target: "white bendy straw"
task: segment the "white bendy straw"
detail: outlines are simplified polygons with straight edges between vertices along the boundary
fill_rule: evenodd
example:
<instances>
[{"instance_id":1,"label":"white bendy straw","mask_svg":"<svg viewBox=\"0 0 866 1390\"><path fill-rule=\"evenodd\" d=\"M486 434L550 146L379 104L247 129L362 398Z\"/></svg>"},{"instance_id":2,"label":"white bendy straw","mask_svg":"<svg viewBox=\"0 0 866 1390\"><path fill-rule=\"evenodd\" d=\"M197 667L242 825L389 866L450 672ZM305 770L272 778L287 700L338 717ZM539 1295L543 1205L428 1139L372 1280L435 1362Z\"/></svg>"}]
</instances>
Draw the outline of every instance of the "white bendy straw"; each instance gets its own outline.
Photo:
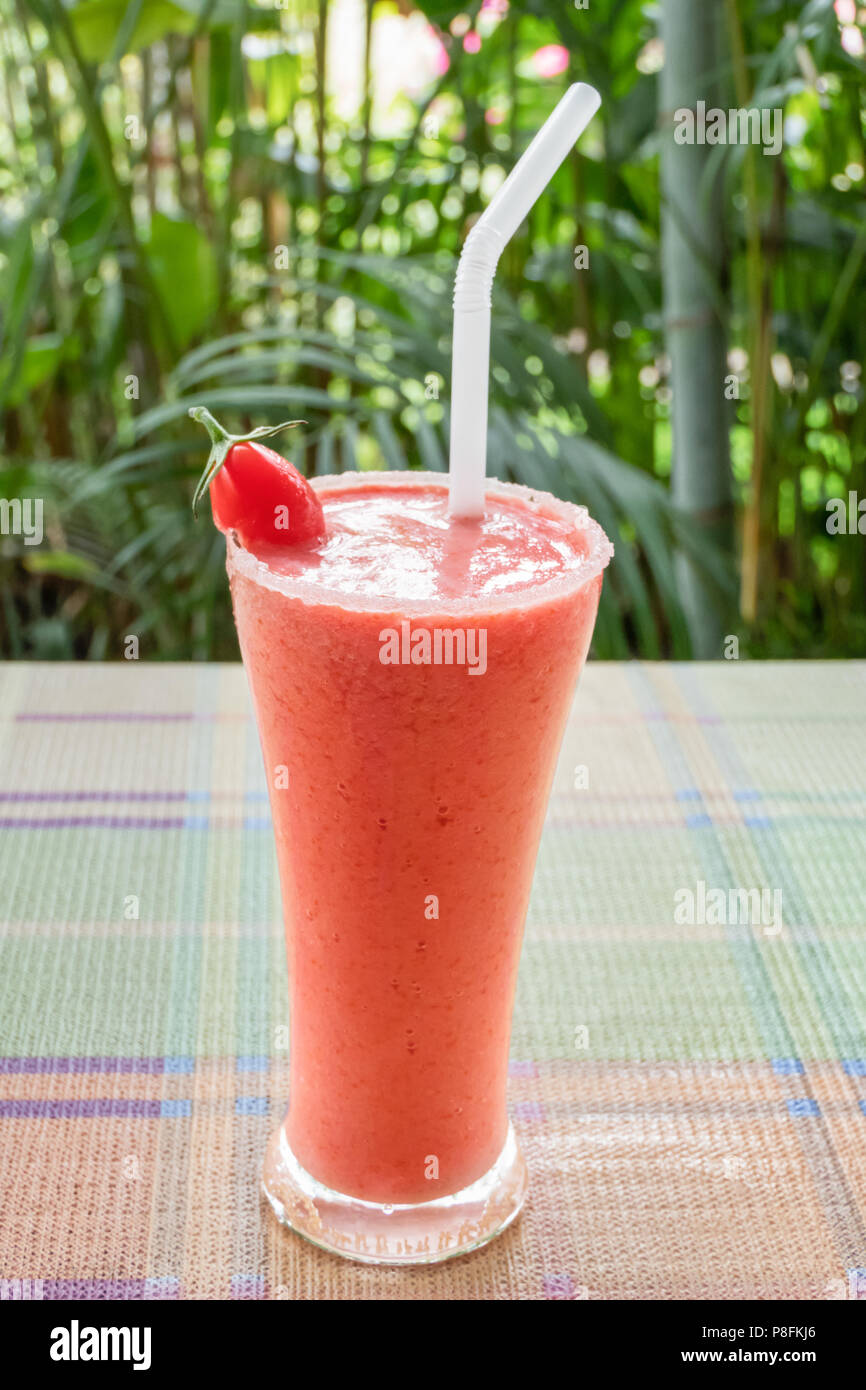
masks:
<instances>
[{"instance_id":1,"label":"white bendy straw","mask_svg":"<svg viewBox=\"0 0 866 1390\"><path fill-rule=\"evenodd\" d=\"M579 82L570 87L524 153L466 239L456 273L453 303L454 313L452 357L449 512L454 517L479 517L484 515L492 282L501 253L599 107L601 99L595 88Z\"/></svg>"}]
</instances>

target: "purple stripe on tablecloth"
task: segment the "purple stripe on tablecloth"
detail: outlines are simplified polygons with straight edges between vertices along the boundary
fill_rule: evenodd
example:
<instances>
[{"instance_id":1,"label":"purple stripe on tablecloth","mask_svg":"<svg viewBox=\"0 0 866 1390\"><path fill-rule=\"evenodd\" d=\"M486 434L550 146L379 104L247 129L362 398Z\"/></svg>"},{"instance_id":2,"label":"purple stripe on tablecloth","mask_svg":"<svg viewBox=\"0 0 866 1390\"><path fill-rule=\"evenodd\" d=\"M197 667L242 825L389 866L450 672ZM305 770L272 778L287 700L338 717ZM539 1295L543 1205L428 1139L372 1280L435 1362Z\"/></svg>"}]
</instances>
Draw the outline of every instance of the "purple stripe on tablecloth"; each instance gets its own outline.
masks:
<instances>
[{"instance_id":1,"label":"purple stripe on tablecloth","mask_svg":"<svg viewBox=\"0 0 866 1390\"><path fill-rule=\"evenodd\" d=\"M120 1074L167 1075L192 1074L196 1069L197 1060L203 1064L214 1059L204 1057L197 1059L193 1056L168 1054L159 1056L0 1056L0 1075L51 1075ZM270 1070L271 1060L266 1054L235 1056L234 1066L237 1073L265 1073Z\"/></svg>"},{"instance_id":2,"label":"purple stripe on tablecloth","mask_svg":"<svg viewBox=\"0 0 866 1390\"><path fill-rule=\"evenodd\" d=\"M578 1286L570 1274L566 1273L543 1275L542 1286L545 1299L554 1300L574 1300L582 1294L586 1298L586 1291L582 1286Z\"/></svg>"},{"instance_id":3,"label":"purple stripe on tablecloth","mask_svg":"<svg viewBox=\"0 0 866 1390\"><path fill-rule=\"evenodd\" d=\"M266 791L249 791L241 793L210 793L206 791L102 791L92 790L40 791L17 791L0 791L0 802L16 803L37 802L112 802L116 801L141 803L156 802L191 802L196 803L219 800L234 801L238 800L263 801L267 799Z\"/></svg>"},{"instance_id":4,"label":"purple stripe on tablecloth","mask_svg":"<svg viewBox=\"0 0 866 1390\"><path fill-rule=\"evenodd\" d=\"M58 1099L48 1100L30 1100L22 1099L0 1100L0 1118L51 1118L144 1117L159 1117L162 1113L162 1102L158 1100L107 1098L87 1100Z\"/></svg>"},{"instance_id":5,"label":"purple stripe on tablecloth","mask_svg":"<svg viewBox=\"0 0 866 1390\"><path fill-rule=\"evenodd\" d=\"M231 1276L231 1286L230 1299L235 1300L262 1300L266 1298L265 1276L261 1274L250 1273Z\"/></svg>"},{"instance_id":6,"label":"purple stripe on tablecloth","mask_svg":"<svg viewBox=\"0 0 866 1390\"><path fill-rule=\"evenodd\" d=\"M166 1054L148 1056L84 1055L0 1056L0 1075L48 1075L119 1074L166 1075L193 1074L199 1065L230 1060L237 1073L267 1073L273 1060L265 1054L202 1056L198 1058L191 1054ZM507 1069L510 1077L536 1079L543 1075L556 1075L563 1071L584 1070L587 1064L583 1057L556 1058L549 1062L511 1058ZM815 1069L840 1067L849 1076L866 1076L866 1059L826 1059L809 1064ZM797 1058L777 1058L760 1064L770 1066L776 1075L803 1075L807 1069ZM274 1059L274 1066L283 1066L285 1058ZM640 1071L640 1064L633 1064Z\"/></svg>"},{"instance_id":7,"label":"purple stripe on tablecloth","mask_svg":"<svg viewBox=\"0 0 866 1390\"><path fill-rule=\"evenodd\" d=\"M64 1300L117 1300L178 1299L180 1295L179 1281L173 1277L164 1279L148 1278L106 1279L49 1279L42 1281L42 1297L46 1300L57 1301Z\"/></svg>"},{"instance_id":8,"label":"purple stripe on tablecloth","mask_svg":"<svg viewBox=\"0 0 866 1390\"><path fill-rule=\"evenodd\" d=\"M271 830L270 816L212 815L191 815L162 817L105 815L83 816L13 817L0 817L0 828L26 830L46 829L93 828L150 830L204 830L234 828L241 828L245 830Z\"/></svg>"},{"instance_id":9,"label":"purple stripe on tablecloth","mask_svg":"<svg viewBox=\"0 0 866 1390\"><path fill-rule=\"evenodd\" d=\"M182 829L188 827L187 817L130 817L110 816L73 816L40 818L32 817L0 817L0 828L33 830L42 828L51 829L61 829L79 827L87 827L121 829Z\"/></svg>"},{"instance_id":10,"label":"purple stripe on tablecloth","mask_svg":"<svg viewBox=\"0 0 866 1390\"><path fill-rule=\"evenodd\" d=\"M20 803L25 802L67 802L96 801L107 802L116 801L147 802L160 801L183 802L191 799L200 800L200 796L181 791L126 792L122 791L47 791L37 792L15 791L0 791L0 802Z\"/></svg>"},{"instance_id":11,"label":"purple stripe on tablecloth","mask_svg":"<svg viewBox=\"0 0 866 1390\"><path fill-rule=\"evenodd\" d=\"M539 1077L538 1064L533 1060L528 1060L510 1059L508 1066L508 1075L512 1077L524 1076L525 1077Z\"/></svg>"},{"instance_id":12,"label":"purple stripe on tablecloth","mask_svg":"<svg viewBox=\"0 0 866 1390\"><path fill-rule=\"evenodd\" d=\"M16 1075L71 1074L146 1074L161 1075L167 1072L193 1069L193 1059L158 1056L131 1057L125 1056L33 1056L29 1057L0 1057L0 1074ZM179 1067L178 1062L186 1062L189 1066Z\"/></svg>"},{"instance_id":13,"label":"purple stripe on tablecloth","mask_svg":"<svg viewBox=\"0 0 866 1390\"><path fill-rule=\"evenodd\" d=\"M515 1104L512 1108L512 1118L518 1122L546 1122L547 1114L545 1106L536 1102L524 1102Z\"/></svg>"},{"instance_id":14,"label":"purple stripe on tablecloth","mask_svg":"<svg viewBox=\"0 0 866 1390\"><path fill-rule=\"evenodd\" d=\"M852 1116L857 1113L866 1113L866 1099L855 1099L821 1104L807 1096L787 1099L783 1107L779 1100L720 1104L700 1101L638 1103L633 1102L594 1104L594 1113L609 1115L637 1114L650 1116L668 1114L705 1116L723 1114L733 1117L775 1117L782 1113L798 1119L821 1120L822 1116ZM194 1102L190 1099L163 1100L102 1097L90 1100L55 1099L49 1100L0 1099L0 1119L157 1118L164 1120L192 1117ZM585 1101L523 1102L511 1106L512 1119L519 1124L548 1123L551 1116L581 1117L587 1113ZM226 1104L236 1116L269 1114L270 1103L266 1097L241 1098L239 1105Z\"/></svg>"},{"instance_id":15,"label":"purple stripe on tablecloth","mask_svg":"<svg viewBox=\"0 0 866 1390\"><path fill-rule=\"evenodd\" d=\"M78 713L68 712L19 712L14 717L16 722L175 722L248 720L250 716L243 713L234 714L220 713L103 711Z\"/></svg>"}]
</instances>

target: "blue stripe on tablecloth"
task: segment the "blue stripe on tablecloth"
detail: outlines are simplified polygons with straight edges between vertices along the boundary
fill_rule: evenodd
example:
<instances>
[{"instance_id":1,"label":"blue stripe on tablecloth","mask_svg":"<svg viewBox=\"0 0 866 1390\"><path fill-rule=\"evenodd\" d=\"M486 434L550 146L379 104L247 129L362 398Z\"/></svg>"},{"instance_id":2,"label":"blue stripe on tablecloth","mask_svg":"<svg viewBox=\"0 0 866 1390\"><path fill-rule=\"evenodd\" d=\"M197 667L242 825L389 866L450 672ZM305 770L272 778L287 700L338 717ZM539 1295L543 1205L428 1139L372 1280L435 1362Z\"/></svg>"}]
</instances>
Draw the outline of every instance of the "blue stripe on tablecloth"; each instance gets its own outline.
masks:
<instances>
[{"instance_id":1,"label":"blue stripe on tablecloth","mask_svg":"<svg viewBox=\"0 0 866 1390\"><path fill-rule=\"evenodd\" d=\"M866 1231L857 1198L850 1186L830 1131L822 1117L817 1099L811 1093L807 1074L791 1071L785 1074L791 1086L793 1076L806 1095L786 1097L787 1110L792 1120L813 1119L815 1124L797 1123L795 1132L809 1167L838 1251L847 1268L861 1263L866 1255ZM733 959L742 970L744 986L759 1030L767 1036L765 1007L790 1041L786 1046L768 1048L768 1055L798 1060L788 1024L765 963L757 937L726 928ZM844 990L834 1000L827 986L828 975L839 979L824 949L803 940L798 933L789 933L793 951L800 961L840 1058L863 1050L862 1039L853 1047L851 1029L838 1023L838 998L845 998ZM813 925L804 896L799 893L795 869L773 830L755 827L756 816L749 816L751 846L769 884L792 886L801 906L803 922ZM728 729L719 720L703 735L727 784L751 789L753 779L749 776ZM707 711L711 702L699 670L678 665L671 670L682 694L691 706ZM711 881L734 887L729 860L713 830L702 832L708 857L723 865L724 878ZM783 922L785 918L785 898L783 894Z\"/></svg>"}]
</instances>

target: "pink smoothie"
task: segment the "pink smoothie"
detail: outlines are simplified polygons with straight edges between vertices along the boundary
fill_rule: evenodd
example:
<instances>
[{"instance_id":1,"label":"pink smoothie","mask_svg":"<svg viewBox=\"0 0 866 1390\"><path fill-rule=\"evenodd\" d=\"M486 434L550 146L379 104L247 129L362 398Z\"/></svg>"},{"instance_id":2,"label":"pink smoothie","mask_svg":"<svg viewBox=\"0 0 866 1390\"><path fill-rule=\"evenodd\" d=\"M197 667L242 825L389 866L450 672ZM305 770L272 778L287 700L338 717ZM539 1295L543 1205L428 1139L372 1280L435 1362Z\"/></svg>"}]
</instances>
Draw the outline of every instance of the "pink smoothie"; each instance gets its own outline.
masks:
<instances>
[{"instance_id":1,"label":"pink smoothie","mask_svg":"<svg viewBox=\"0 0 866 1390\"><path fill-rule=\"evenodd\" d=\"M514 485L491 484L483 522L449 521L445 481L435 474L345 474L316 480L329 532L319 545L248 553L229 535L229 568L236 621L257 715L269 785L282 888L291 995L291 1074L286 1136L300 1163L320 1182L345 1194L380 1203L420 1203L469 1186L495 1162L505 1141L508 1041L523 926L550 784L575 685L589 645L610 545L584 510Z\"/></svg>"}]
</instances>

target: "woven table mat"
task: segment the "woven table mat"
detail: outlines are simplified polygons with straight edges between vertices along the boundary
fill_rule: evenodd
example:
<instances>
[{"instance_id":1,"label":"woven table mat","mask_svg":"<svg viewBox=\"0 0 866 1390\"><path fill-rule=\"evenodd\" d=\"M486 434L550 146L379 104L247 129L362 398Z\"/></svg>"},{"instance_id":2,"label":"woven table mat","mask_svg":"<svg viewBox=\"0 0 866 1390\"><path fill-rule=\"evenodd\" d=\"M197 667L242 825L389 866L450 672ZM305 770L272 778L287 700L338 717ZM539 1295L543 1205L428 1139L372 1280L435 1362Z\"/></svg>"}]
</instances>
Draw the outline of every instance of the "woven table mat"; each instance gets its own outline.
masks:
<instances>
[{"instance_id":1,"label":"woven table mat","mask_svg":"<svg viewBox=\"0 0 866 1390\"><path fill-rule=\"evenodd\" d=\"M584 673L561 757L541 849L521 965L511 1056L511 1111L531 1172L530 1200L518 1224L486 1249L443 1265L412 1270L372 1269L322 1253L278 1226L259 1194L260 1156L287 1100L287 991L274 852L258 742L240 666L15 664L0 668L0 1280L30 1280L33 1296L48 1298L532 1299L847 1298L866 1296L866 663L724 664L591 664ZM756 920L683 920L683 902L761 888L782 912Z\"/></svg>"}]
</instances>

